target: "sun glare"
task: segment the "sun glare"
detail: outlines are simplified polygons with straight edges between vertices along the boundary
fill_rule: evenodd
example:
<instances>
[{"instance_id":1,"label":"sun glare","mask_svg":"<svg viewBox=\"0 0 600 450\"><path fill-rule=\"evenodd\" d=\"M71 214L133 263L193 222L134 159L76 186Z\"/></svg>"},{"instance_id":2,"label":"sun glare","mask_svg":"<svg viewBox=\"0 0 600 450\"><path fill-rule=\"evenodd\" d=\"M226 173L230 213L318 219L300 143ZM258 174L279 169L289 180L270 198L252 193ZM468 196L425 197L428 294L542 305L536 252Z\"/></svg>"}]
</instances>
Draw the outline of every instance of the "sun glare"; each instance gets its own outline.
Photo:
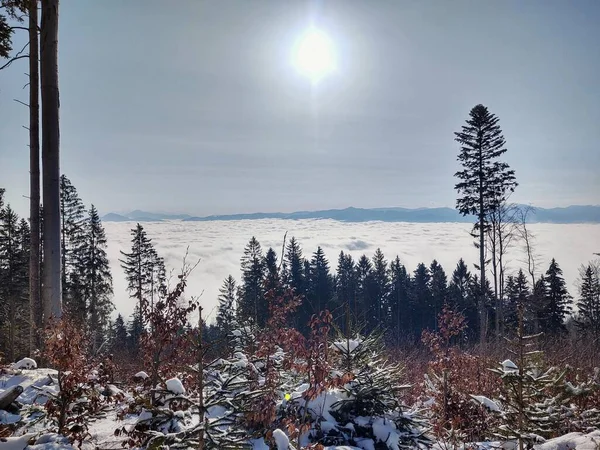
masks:
<instances>
[{"instance_id":1,"label":"sun glare","mask_svg":"<svg viewBox=\"0 0 600 450\"><path fill-rule=\"evenodd\" d=\"M335 69L335 57L333 44L329 37L322 31L315 28L309 28L298 40L294 48L293 55L293 63L296 69L308 77L314 84L320 80Z\"/></svg>"}]
</instances>

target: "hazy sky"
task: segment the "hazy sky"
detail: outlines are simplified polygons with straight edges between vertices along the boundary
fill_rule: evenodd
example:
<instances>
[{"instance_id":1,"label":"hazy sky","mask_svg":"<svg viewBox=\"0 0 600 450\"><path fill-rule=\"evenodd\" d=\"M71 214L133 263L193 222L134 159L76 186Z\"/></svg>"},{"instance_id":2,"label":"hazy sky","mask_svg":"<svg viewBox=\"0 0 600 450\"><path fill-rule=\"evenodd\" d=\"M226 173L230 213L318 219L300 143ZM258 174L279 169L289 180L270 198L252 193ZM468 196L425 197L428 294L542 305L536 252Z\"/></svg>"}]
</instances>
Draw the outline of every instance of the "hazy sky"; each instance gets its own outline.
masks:
<instances>
[{"instance_id":1,"label":"hazy sky","mask_svg":"<svg viewBox=\"0 0 600 450\"><path fill-rule=\"evenodd\" d=\"M600 4L599 0L482 1L267 1L61 0L59 51L62 171L70 177L86 203L94 203L103 212L136 209L189 212L195 214L381 206L454 206L457 145L452 139L474 105L482 102L498 115L508 143L507 161L516 171L520 185L513 199L541 206L600 203ZM13 101L13 97L27 101L25 60L0 73L0 185L7 188L8 200L23 214L27 212L28 158L27 109ZM328 34L335 48L337 71L314 86L291 65L291 50L298 36L312 24Z\"/></svg>"}]
</instances>

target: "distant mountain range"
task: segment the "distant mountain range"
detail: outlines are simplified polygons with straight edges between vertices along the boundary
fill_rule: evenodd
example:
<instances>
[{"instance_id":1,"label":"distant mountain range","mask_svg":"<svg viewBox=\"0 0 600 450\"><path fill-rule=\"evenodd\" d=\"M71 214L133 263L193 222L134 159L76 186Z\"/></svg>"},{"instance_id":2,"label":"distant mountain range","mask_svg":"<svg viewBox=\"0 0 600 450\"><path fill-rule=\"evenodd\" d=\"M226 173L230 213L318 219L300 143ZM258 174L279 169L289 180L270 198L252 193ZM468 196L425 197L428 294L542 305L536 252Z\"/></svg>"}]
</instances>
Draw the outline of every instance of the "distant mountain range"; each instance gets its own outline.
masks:
<instances>
[{"instance_id":1,"label":"distant mountain range","mask_svg":"<svg viewBox=\"0 0 600 450\"><path fill-rule=\"evenodd\" d=\"M474 222L474 217L465 217L461 215L454 209L445 207L437 208L421 208L411 209L398 207L365 209L349 207L345 209L337 209L314 211L304 211L289 213L255 213L247 214L215 215L203 217L196 217L185 214L163 214L147 212L137 210L126 214L108 213L102 219L107 222L154 222L170 220L189 221L223 221L240 220L283 219L293 220L306 219L328 219L346 222L362 222L373 221L396 222L431 223L456 222L467 223ZM576 223L600 223L600 206L570 206L561 208L536 208L528 215L528 221L532 223L559 223L563 224Z\"/></svg>"}]
</instances>

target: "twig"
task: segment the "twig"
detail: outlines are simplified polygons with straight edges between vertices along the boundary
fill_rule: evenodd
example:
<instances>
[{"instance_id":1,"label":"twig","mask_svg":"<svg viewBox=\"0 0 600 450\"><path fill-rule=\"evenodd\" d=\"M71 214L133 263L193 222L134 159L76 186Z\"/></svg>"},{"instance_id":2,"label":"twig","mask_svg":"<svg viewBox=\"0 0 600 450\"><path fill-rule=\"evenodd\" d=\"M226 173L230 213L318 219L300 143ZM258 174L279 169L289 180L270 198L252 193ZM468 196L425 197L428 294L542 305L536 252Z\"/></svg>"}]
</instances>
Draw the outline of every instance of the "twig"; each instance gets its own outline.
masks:
<instances>
[{"instance_id":1,"label":"twig","mask_svg":"<svg viewBox=\"0 0 600 450\"><path fill-rule=\"evenodd\" d=\"M24 55L22 54L29 45L28 41L19 52L12 58L6 63L2 66L0 67L0 71L1 70L8 67L9 66L15 61L19 59L25 58L29 58L29 55Z\"/></svg>"},{"instance_id":2,"label":"twig","mask_svg":"<svg viewBox=\"0 0 600 450\"><path fill-rule=\"evenodd\" d=\"M21 101L17 99L13 99L14 101L23 105L29 108L30 106L30 105Z\"/></svg>"}]
</instances>

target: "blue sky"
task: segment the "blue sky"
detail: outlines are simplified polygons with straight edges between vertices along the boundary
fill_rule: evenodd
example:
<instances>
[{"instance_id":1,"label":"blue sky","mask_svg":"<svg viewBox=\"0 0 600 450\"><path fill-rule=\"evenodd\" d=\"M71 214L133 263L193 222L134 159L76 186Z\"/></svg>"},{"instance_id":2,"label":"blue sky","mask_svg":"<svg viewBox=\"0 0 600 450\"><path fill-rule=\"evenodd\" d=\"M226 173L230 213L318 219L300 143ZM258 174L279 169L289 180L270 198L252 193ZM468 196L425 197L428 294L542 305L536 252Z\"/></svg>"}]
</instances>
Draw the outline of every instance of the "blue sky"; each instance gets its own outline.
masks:
<instances>
[{"instance_id":1,"label":"blue sky","mask_svg":"<svg viewBox=\"0 0 600 450\"><path fill-rule=\"evenodd\" d=\"M59 53L62 171L69 176L87 204L94 203L102 212L140 209L201 214L381 206L454 206L457 145L452 139L474 105L482 102L498 115L507 140L506 160L516 170L519 186L513 200L543 206L600 203L600 26L600 3L596 0L484 1L336 1L318 2L161 0L61 0ZM7 198L19 212L26 215L28 186L27 110L12 99L26 100L26 59L0 73L0 186L7 188ZM314 86L290 64L293 42L312 24L328 34L335 48L337 71Z\"/></svg>"}]
</instances>

